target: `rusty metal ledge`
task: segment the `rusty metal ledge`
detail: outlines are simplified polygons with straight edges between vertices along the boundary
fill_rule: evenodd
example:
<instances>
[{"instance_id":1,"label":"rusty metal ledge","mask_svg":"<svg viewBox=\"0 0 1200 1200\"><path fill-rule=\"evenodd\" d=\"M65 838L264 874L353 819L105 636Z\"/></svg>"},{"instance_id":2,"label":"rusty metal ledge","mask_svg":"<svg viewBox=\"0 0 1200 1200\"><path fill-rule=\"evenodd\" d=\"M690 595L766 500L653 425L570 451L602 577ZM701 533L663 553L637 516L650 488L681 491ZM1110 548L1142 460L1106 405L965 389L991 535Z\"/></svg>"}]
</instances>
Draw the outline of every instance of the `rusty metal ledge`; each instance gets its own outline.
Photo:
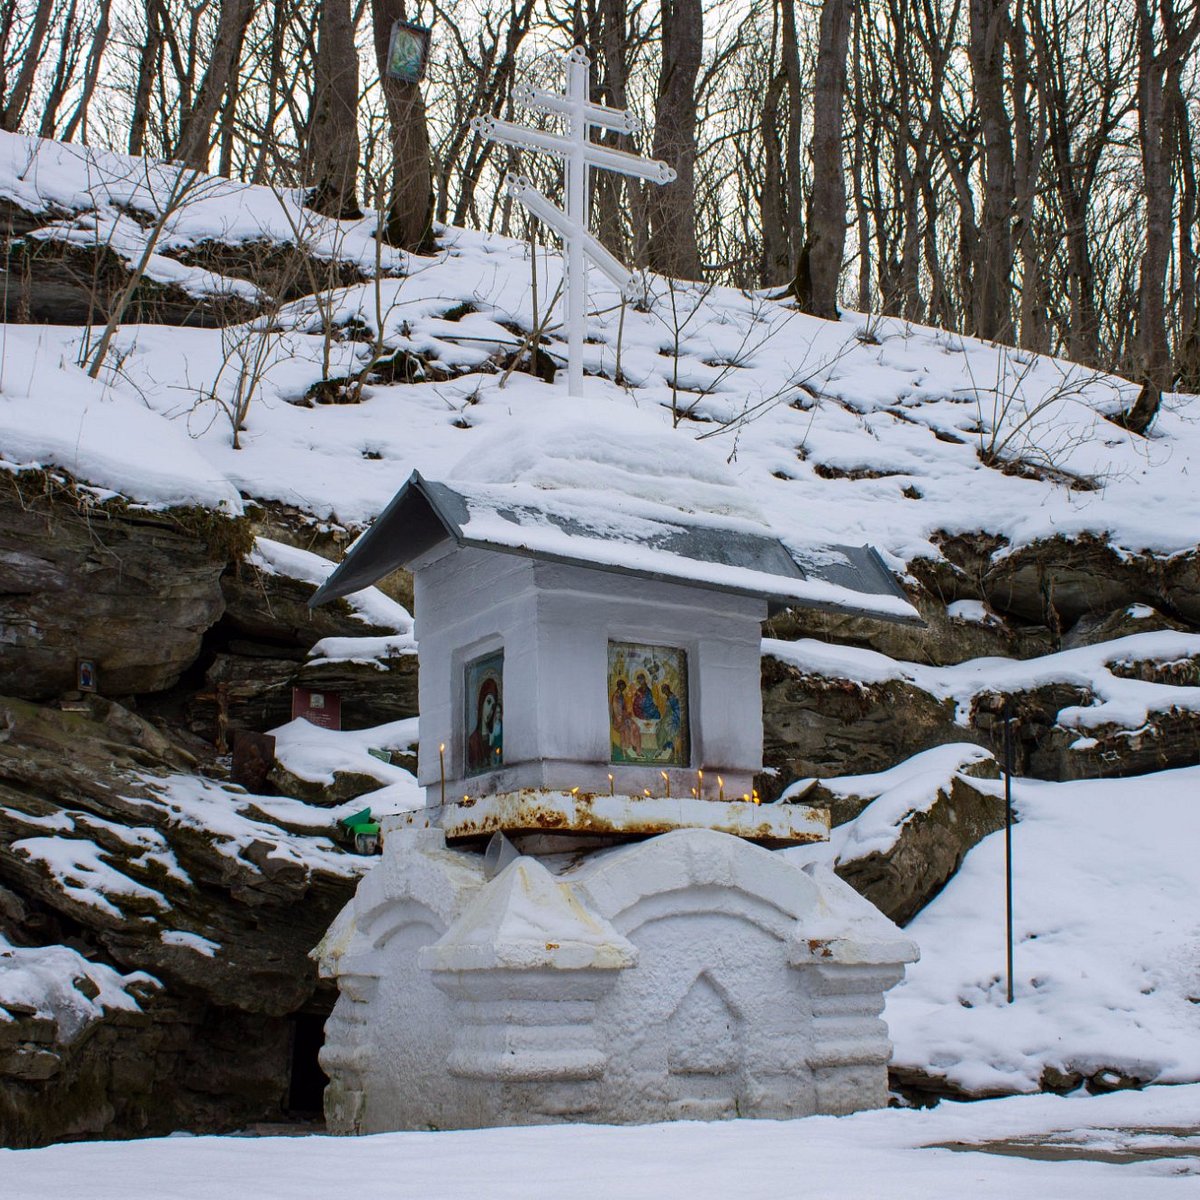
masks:
<instances>
[{"instance_id":1,"label":"rusty metal ledge","mask_svg":"<svg viewBox=\"0 0 1200 1200\"><path fill-rule=\"evenodd\" d=\"M711 801L688 798L645 797L522 789L402 814L386 822L389 829L441 828L449 845L484 838L498 831L508 834L565 834L640 839L684 828L712 829L774 848L828 840L829 810L796 804L757 805L741 801Z\"/></svg>"}]
</instances>

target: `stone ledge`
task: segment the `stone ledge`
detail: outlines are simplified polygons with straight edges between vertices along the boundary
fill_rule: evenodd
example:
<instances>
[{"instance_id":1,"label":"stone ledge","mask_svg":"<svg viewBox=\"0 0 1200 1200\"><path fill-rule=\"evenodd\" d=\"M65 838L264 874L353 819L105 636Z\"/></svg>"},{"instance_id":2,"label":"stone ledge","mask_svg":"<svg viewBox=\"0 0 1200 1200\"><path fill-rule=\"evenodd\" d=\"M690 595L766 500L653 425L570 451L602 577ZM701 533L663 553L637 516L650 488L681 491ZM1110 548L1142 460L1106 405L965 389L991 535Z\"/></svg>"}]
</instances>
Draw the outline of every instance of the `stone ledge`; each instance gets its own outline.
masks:
<instances>
[{"instance_id":1,"label":"stone ledge","mask_svg":"<svg viewBox=\"0 0 1200 1200\"><path fill-rule=\"evenodd\" d=\"M829 810L801 805L758 805L741 801L712 801L689 798L644 797L525 789L402 814L383 822L384 837L390 832L409 829L441 829L448 845L487 837L496 832L511 834L563 834L634 838L649 837L679 829L708 829L742 838L772 848L826 841L829 835Z\"/></svg>"}]
</instances>

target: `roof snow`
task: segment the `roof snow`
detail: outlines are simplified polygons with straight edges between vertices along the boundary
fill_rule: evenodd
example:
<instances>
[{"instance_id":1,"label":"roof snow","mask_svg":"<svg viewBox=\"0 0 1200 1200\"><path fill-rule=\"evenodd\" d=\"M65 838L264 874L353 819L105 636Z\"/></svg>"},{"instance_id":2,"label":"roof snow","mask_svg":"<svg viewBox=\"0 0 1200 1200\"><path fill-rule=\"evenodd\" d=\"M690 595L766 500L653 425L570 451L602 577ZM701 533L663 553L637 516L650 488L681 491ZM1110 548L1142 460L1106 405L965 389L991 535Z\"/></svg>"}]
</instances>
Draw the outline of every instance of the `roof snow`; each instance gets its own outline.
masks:
<instances>
[{"instance_id":1,"label":"roof snow","mask_svg":"<svg viewBox=\"0 0 1200 1200\"><path fill-rule=\"evenodd\" d=\"M684 441L636 412L622 428L614 427L608 407L573 403L568 414L548 422L517 422L492 434L454 470L451 483L431 482L415 473L311 601L316 605L353 591L412 561L448 538L465 545L771 599L777 605L794 604L909 621L920 619L875 553L867 547L815 547L790 552L712 448Z\"/></svg>"}]
</instances>

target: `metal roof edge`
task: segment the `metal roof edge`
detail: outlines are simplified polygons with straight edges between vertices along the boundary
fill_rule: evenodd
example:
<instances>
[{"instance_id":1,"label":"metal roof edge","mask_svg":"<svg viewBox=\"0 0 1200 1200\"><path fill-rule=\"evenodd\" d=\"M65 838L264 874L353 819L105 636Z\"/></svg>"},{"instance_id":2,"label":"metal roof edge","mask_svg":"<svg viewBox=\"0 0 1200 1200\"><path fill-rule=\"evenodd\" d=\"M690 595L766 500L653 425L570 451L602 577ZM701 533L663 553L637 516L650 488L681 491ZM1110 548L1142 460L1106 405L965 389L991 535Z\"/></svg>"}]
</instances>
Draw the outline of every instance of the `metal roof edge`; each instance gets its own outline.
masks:
<instances>
[{"instance_id":1,"label":"metal roof edge","mask_svg":"<svg viewBox=\"0 0 1200 1200\"><path fill-rule=\"evenodd\" d=\"M428 514L434 518L447 536L462 544L461 527L431 493L429 483L415 469L385 508L353 545L339 564L308 601L308 607L312 609L370 586L415 556L400 551L389 554L385 546L394 533L393 526L414 494L420 498Z\"/></svg>"}]
</instances>

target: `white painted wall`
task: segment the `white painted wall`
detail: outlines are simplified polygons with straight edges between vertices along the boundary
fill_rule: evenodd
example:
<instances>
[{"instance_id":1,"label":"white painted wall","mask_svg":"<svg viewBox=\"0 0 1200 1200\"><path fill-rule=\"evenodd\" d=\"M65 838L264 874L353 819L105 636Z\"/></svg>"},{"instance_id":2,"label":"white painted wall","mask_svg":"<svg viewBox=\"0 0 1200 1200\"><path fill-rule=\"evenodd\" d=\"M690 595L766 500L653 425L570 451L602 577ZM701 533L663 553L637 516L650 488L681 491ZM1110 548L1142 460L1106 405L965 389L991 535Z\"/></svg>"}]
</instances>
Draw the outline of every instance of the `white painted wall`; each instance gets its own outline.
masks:
<instances>
[{"instance_id":1,"label":"white painted wall","mask_svg":"<svg viewBox=\"0 0 1200 1200\"><path fill-rule=\"evenodd\" d=\"M761 768L760 639L766 601L478 549L441 550L413 567L417 633L420 649L419 701L421 718L419 776L431 806L441 802L438 744L446 744L446 800L529 787L606 792L611 771L617 793L663 795L664 783L658 767L610 766L607 659L610 639L680 647L688 652L692 763L687 769L671 769L671 795L688 795L703 767L706 798L717 799L717 775L724 777L727 799L750 791L753 774ZM504 768L484 775L465 777L463 671L466 662L495 649L504 649Z\"/></svg>"},{"instance_id":2,"label":"white painted wall","mask_svg":"<svg viewBox=\"0 0 1200 1200\"><path fill-rule=\"evenodd\" d=\"M333 1133L367 1133L403 1128L498 1126L561 1120L632 1122L842 1113L886 1104L889 1042L881 1014L885 994L918 952L903 933L829 870L803 870L784 857L723 833L693 828L590 854L559 875L554 861L519 856L491 881L484 878L482 854L446 849L438 832L391 829L380 864L367 875L317 951L323 976L337 978L340 993L320 1059L331 1078L325 1113Z\"/></svg>"}]
</instances>

